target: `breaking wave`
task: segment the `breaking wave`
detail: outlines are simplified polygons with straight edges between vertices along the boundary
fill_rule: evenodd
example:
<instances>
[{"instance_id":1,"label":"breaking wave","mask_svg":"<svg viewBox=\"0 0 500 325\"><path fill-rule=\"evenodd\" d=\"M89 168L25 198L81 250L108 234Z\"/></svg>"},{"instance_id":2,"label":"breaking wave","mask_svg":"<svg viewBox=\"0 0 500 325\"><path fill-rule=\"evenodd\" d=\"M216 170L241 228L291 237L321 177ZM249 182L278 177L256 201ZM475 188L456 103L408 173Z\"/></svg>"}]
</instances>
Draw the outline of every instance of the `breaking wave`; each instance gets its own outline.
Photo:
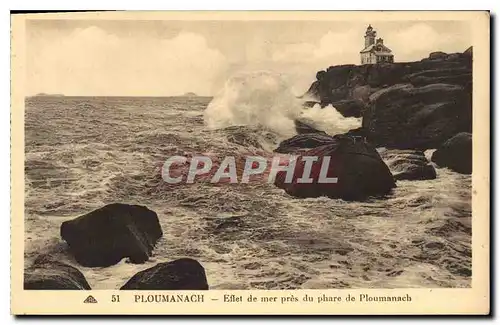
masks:
<instances>
[{"instance_id":1,"label":"breaking wave","mask_svg":"<svg viewBox=\"0 0 500 325\"><path fill-rule=\"evenodd\" d=\"M302 120L309 121L312 126L327 133L332 135L346 132L352 129L360 127L362 122L362 118L348 117L344 117L331 105L321 108L319 104L317 104L310 108L301 110L298 119Z\"/></svg>"},{"instance_id":2,"label":"breaking wave","mask_svg":"<svg viewBox=\"0 0 500 325\"><path fill-rule=\"evenodd\" d=\"M296 134L294 120L306 119L308 123L330 134L342 133L361 125L361 120L356 118L345 118L331 106L322 109L317 105L308 109L304 109L304 99L297 98L293 92L291 86L281 74L264 71L255 71L253 72L241 72L228 79L223 88L213 99L209 104L204 115L205 124L212 129L218 129L236 125L263 126L281 135L290 137Z\"/></svg>"}]
</instances>

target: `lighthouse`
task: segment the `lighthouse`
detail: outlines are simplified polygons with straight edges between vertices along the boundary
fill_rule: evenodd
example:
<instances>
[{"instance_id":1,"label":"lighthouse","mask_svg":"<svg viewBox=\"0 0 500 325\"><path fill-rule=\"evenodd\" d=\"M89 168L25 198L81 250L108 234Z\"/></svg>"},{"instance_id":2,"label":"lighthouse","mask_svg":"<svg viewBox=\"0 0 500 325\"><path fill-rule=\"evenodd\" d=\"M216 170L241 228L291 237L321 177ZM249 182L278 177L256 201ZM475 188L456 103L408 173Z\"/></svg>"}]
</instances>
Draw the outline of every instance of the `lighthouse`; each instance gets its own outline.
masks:
<instances>
[{"instance_id":1,"label":"lighthouse","mask_svg":"<svg viewBox=\"0 0 500 325\"><path fill-rule=\"evenodd\" d=\"M381 38L376 39L377 33L370 24L366 30L364 37L364 49L360 52L361 64L367 64L390 63L394 63L394 56L391 49L388 48L384 43L383 39Z\"/></svg>"}]
</instances>

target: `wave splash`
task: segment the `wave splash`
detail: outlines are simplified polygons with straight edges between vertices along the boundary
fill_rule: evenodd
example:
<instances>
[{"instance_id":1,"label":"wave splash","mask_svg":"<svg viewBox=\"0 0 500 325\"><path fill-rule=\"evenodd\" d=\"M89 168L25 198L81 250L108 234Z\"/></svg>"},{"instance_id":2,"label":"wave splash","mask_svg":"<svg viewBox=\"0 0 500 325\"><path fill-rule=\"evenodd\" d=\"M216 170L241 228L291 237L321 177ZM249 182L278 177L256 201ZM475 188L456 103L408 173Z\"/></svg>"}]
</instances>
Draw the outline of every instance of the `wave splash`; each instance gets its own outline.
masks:
<instances>
[{"instance_id":1,"label":"wave splash","mask_svg":"<svg viewBox=\"0 0 500 325\"><path fill-rule=\"evenodd\" d=\"M329 134L332 135L343 133L356 128L361 127L362 119L353 117L344 117L330 104L323 108L322 109L318 103L312 107L301 111L298 119L307 122L311 121L309 124L319 130L324 131Z\"/></svg>"},{"instance_id":2,"label":"wave splash","mask_svg":"<svg viewBox=\"0 0 500 325\"><path fill-rule=\"evenodd\" d=\"M251 72L241 72L228 79L219 94L215 96L206 109L204 115L204 120L207 127L211 129L218 129L236 125L261 126L271 130L281 135L290 137L296 134L294 121L304 119L312 126L331 134L342 133L361 125L361 120L356 118L345 118L331 106L321 109L319 105L306 109L303 104L305 100L294 95L290 85L281 74L264 71L255 71Z\"/></svg>"}]
</instances>

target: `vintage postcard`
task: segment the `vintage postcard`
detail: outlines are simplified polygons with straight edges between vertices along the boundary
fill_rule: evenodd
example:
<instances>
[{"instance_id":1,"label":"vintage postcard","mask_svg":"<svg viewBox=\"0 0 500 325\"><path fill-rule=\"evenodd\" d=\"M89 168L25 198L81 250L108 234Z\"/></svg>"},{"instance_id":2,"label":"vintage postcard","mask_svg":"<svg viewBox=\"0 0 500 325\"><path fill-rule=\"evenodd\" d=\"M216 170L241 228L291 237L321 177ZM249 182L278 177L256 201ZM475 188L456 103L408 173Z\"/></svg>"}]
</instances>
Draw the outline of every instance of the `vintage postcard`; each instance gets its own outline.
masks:
<instances>
[{"instance_id":1,"label":"vintage postcard","mask_svg":"<svg viewBox=\"0 0 500 325\"><path fill-rule=\"evenodd\" d=\"M49 314L278 315L301 314L488 314L490 310L489 242L490 194L490 17L488 11L432 12L229 12L109 12L21 14L11 15L12 50L12 119L11 312L16 315Z\"/></svg>"}]
</instances>

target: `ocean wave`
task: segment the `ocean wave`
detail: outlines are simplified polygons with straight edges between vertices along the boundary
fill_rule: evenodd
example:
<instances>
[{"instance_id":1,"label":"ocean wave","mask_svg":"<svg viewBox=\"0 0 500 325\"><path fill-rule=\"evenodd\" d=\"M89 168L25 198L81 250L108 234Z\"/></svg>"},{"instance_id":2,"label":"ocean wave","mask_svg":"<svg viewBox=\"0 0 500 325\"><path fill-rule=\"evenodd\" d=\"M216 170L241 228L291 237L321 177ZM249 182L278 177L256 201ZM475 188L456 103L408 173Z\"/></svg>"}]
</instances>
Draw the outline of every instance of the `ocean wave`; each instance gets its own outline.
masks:
<instances>
[{"instance_id":1,"label":"ocean wave","mask_svg":"<svg viewBox=\"0 0 500 325\"><path fill-rule=\"evenodd\" d=\"M204 117L206 125L213 130L237 125L262 126L286 138L296 134L294 120L307 119L312 125L331 134L342 133L361 125L361 119L355 118L345 118L330 105L324 108L317 105L307 109L304 106L306 99L295 96L290 85L282 75L267 71L253 71L249 72L241 72L228 79L220 93L213 98L205 111Z\"/></svg>"}]
</instances>

